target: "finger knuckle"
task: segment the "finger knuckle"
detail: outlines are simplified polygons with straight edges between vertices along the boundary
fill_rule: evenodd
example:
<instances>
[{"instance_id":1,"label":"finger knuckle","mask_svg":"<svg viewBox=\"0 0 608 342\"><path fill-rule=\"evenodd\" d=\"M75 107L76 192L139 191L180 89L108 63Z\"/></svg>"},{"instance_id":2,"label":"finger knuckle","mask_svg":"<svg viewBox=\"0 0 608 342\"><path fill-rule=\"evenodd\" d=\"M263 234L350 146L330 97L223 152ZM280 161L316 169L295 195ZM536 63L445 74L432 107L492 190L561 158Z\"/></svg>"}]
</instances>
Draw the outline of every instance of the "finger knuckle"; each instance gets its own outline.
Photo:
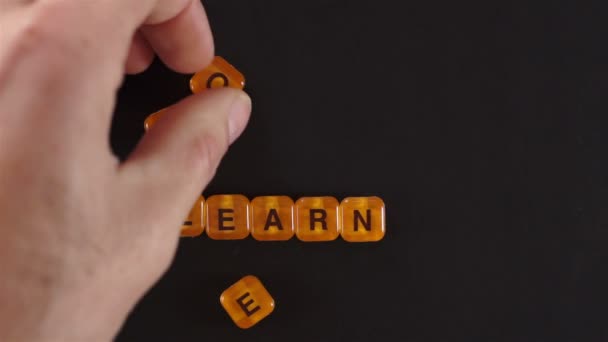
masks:
<instances>
[{"instance_id":1,"label":"finger knuckle","mask_svg":"<svg viewBox=\"0 0 608 342\"><path fill-rule=\"evenodd\" d=\"M66 19L63 13L60 5L52 4L56 2L49 2L44 5L34 7L29 16L27 16L20 29L15 40L14 52L20 57L34 54L43 51L45 60L54 64L59 63L69 63L73 61L73 57L81 57L84 50L82 46L86 43L82 38L79 33L65 28L68 27L63 23Z\"/></svg>"}]
</instances>

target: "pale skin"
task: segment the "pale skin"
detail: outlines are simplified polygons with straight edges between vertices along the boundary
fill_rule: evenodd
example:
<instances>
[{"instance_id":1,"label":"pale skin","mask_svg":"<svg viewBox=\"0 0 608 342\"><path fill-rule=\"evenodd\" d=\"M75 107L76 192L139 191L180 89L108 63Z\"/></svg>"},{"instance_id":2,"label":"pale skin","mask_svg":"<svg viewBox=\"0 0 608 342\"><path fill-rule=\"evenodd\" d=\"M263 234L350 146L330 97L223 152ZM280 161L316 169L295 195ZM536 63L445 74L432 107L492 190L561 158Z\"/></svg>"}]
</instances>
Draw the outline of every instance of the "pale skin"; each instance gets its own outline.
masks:
<instances>
[{"instance_id":1,"label":"pale skin","mask_svg":"<svg viewBox=\"0 0 608 342\"><path fill-rule=\"evenodd\" d=\"M143 72L156 56L176 72L193 73L207 66L214 54L213 40L204 10L199 0L0 0L0 341L109 341L115 337L132 308L170 266L178 243L181 224L197 198L213 176L228 147L246 127L252 103L244 92L232 89L211 90L191 96L172 106L167 114L149 131L126 161L120 162L112 153L109 142L110 125L117 91L126 73Z\"/></svg>"}]
</instances>

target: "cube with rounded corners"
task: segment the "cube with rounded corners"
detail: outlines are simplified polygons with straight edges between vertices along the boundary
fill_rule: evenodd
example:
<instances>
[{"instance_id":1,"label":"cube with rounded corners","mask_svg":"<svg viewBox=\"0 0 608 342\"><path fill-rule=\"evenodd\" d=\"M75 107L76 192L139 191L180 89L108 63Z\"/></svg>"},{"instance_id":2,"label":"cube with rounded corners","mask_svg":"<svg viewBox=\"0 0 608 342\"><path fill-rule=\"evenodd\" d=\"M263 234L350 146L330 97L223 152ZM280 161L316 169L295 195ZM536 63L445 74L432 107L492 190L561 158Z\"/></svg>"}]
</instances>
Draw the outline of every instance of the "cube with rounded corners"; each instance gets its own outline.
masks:
<instances>
[{"instance_id":1,"label":"cube with rounded corners","mask_svg":"<svg viewBox=\"0 0 608 342\"><path fill-rule=\"evenodd\" d=\"M382 199L378 197L348 197L343 200L340 205L340 213L342 225L341 235L344 240L350 242L374 242L382 240L385 234L385 205Z\"/></svg>"},{"instance_id":2,"label":"cube with rounded corners","mask_svg":"<svg viewBox=\"0 0 608 342\"><path fill-rule=\"evenodd\" d=\"M294 203L292 199L286 196L262 196L254 198L251 202L251 210L252 214L251 229L251 234L253 238L259 241L285 241L291 239L294 235L294 226L293 211Z\"/></svg>"},{"instance_id":3,"label":"cube with rounded corners","mask_svg":"<svg viewBox=\"0 0 608 342\"><path fill-rule=\"evenodd\" d=\"M338 211L339 203L335 197L301 197L295 204L295 227L296 235L299 240L307 242L334 241L340 234L340 219Z\"/></svg>"},{"instance_id":4,"label":"cube with rounded corners","mask_svg":"<svg viewBox=\"0 0 608 342\"><path fill-rule=\"evenodd\" d=\"M248 198L242 195L234 194L236 195L214 195L207 198L204 208L205 208L206 228L207 236L212 239L217 240L233 240L244 239L248 237L250 233L250 204Z\"/></svg>"},{"instance_id":5,"label":"cube with rounded corners","mask_svg":"<svg viewBox=\"0 0 608 342\"><path fill-rule=\"evenodd\" d=\"M273 312L275 305L274 300L258 278L252 275L248 275L238 281L223 292L220 297L220 303L237 326L243 329L248 329L256 324Z\"/></svg>"}]
</instances>

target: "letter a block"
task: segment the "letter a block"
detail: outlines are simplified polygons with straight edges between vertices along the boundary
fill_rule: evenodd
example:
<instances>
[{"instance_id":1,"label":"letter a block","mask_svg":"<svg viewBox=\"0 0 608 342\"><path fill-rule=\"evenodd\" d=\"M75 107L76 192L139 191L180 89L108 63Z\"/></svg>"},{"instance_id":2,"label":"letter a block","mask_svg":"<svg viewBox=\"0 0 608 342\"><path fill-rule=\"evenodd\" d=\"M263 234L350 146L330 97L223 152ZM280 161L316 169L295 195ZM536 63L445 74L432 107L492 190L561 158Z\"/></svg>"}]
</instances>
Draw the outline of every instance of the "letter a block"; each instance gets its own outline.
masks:
<instances>
[{"instance_id":1,"label":"letter a block","mask_svg":"<svg viewBox=\"0 0 608 342\"><path fill-rule=\"evenodd\" d=\"M293 218L293 200L286 196L262 196L254 198L251 202L252 217L251 228L251 234L253 238L259 241L283 241L291 239L294 235Z\"/></svg>"},{"instance_id":2,"label":"letter a block","mask_svg":"<svg viewBox=\"0 0 608 342\"><path fill-rule=\"evenodd\" d=\"M270 314L274 309L275 304L273 299L257 277L249 275L243 278L227 289L222 294L219 301L237 326L243 329L247 329L253 326Z\"/></svg>"}]
</instances>

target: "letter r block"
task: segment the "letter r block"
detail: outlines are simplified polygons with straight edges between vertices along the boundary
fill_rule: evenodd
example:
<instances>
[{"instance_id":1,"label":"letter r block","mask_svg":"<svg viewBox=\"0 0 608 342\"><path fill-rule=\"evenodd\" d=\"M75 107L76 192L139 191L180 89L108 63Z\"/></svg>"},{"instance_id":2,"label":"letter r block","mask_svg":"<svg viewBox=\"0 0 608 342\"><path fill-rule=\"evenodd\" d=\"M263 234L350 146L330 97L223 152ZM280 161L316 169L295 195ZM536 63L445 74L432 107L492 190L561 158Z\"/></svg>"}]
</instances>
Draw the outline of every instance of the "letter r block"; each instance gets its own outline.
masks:
<instances>
[{"instance_id":1,"label":"letter r block","mask_svg":"<svg viewBox=\"0 0 608 342\"><path fill-rule=\"evenodd\" d=\"M340 234L340 226L338 210L339 204L336 198L332 197L303 197L298 200L295 205L296 231L296 235L299 240L308 242L319 241L334 241Z\"/></svg>"},{"instance_id":2,"label":"letter r block","mask_svg":"<svg viewBox=\"0 0 608 342\"><path fill-rule=\"evenodd\" d=\"M238 89L243 89L245 85L245 78L243 74L227 61L223 58L216 55L209 66L193 75L190 81L190 88L193 93L199 93L209 89L227 87ZM166 114L167 110L166 108L150 115L145 119L144 126L145 131L148 131L160 118Z\"/></svg>"},{"instance_id":3,"label":"letter r block","mask_svg":"<svg viewBox=\"0 0 608 342\"><path fill-rule=\"evenodd\" d=\"M254 276L248 275L237 282L223 292L220 298L220 302L229 315L238 327L245 329L250 328L269 315L274 309L275 304L274 300L258 278Z\"/></svg>"}]
</instances>

